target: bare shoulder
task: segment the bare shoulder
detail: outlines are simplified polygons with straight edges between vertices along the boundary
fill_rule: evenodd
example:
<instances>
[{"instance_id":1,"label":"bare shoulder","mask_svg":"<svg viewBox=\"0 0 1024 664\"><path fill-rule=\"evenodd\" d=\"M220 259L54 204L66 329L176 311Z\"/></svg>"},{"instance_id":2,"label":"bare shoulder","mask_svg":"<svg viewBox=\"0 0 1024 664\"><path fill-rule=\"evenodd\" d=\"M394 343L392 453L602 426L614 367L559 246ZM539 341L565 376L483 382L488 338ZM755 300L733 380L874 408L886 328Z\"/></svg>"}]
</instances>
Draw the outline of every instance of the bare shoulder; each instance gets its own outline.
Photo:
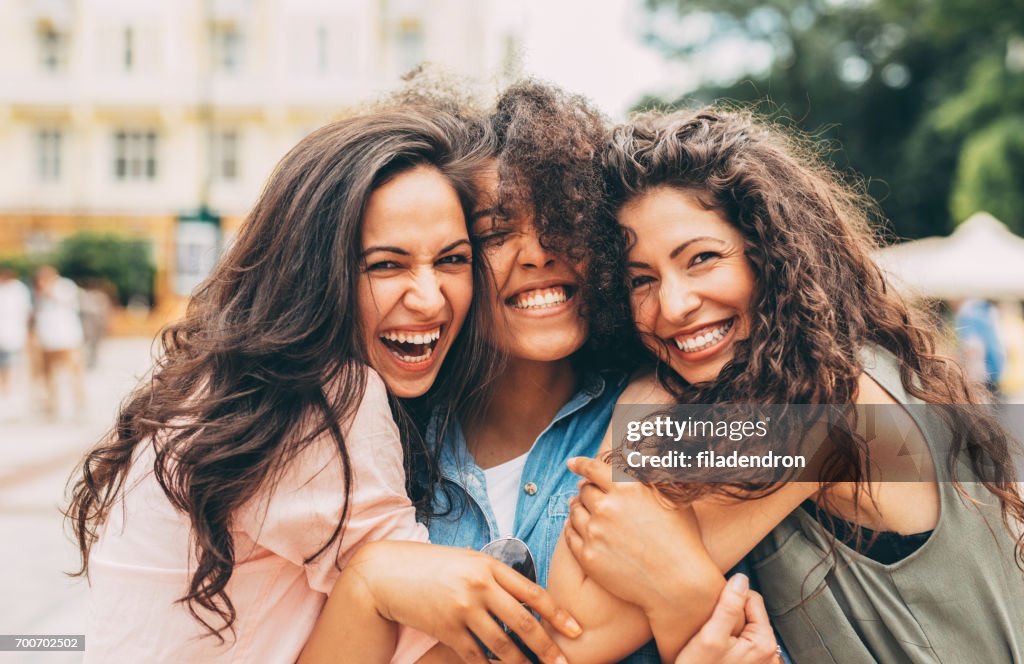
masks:
<instances>
[{"instance_id":1,"label":"bare shoulder","mask_svg":"<svg viewBox=\"0 0 1024 664\"><path fill-rule=\"evenodd\" d=\"M858 388L855 403L859 405L879 405L886 404L897 405L898 403L891 394L865 372L862 372L858 379Z\"/></svg>"}]
</instances>

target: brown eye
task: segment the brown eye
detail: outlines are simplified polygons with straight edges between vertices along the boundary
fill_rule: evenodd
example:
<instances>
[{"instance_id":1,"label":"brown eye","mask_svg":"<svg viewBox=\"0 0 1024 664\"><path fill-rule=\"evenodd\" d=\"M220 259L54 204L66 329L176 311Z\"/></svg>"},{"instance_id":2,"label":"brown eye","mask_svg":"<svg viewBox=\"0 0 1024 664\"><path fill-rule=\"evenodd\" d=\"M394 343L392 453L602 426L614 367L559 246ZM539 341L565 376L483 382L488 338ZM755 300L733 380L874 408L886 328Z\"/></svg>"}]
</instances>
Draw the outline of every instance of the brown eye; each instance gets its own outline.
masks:
<instances>
[{"instance_id":1,"label":"brown eye","mask_svg":"<svg viewBox=\"0 0 1024 664\"><path fill-rule=\"evenodd\" d=\"M629 283L630 289L634 290L650 284L654 282L654 278L650 276L646 275L641 275L630 278Z\"/></svg>"},{"instance_id":2,"label":"brown eye","mask_svg":"<svg viewBox=\"0 0 1024 664\"><path fill-rule=\"evenodd\" d=\"M699 253L695 256L691 262L691 265L699 265L704 263L715 258L721 257L719 253L712 251L707 251Z\"/></svg>"},{"instance_id":3,"label":"brown eye","mask_svg":"<svg viewBox=\"0 0 1024 664\"><path fill-rule=\"evenodd\" d=\"M439 259L436 264L439 265L467 265L471 263L471 257L463 254L452 254Z\"/></svg>"},{"instance_id":4,"label":"brown eye","mask_svg":"<svg viewBox=\"0 0 1024 664\"><path fill-rule=\"evenodd\" d=\"M396 269L401 267L396 261L380 261L371 264L367 264L365 268L366 271L380 271Z\"/></svg>"}]
</instances>

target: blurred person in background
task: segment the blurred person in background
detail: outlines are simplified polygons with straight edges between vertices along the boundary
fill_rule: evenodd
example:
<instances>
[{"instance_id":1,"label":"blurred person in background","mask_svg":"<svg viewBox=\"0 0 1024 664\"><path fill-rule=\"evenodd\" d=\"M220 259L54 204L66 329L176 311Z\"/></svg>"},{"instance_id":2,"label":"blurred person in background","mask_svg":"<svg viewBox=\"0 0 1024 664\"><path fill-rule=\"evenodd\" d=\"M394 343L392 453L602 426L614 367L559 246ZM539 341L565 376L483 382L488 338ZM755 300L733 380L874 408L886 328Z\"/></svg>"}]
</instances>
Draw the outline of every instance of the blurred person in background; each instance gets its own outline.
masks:
<instances>
[{"instance_id":1,"label":"blurred person in background","mask_svg":"<svg viewBox=\"0 0 1024 664\"><path fill-rule=\"evenodd\" d=\"M32 310L31 295L28 288L18 279L16 274L11 268L0 268L0 409L5 410L10 407L9 399L12 395L11 388L11 368L16 358L25 348L29 323Z\"/></svg>"},{"instance_id":2,"label":"blurred person in background","mask_svg":"<svg viewBox=\"0 0 1024 664\"><path fill-rule=\"evenodd\" d=\"M1006 354L1006 361L1003 372L1000 378L1000 388L1008 403L1015 403L1024 401L1024 315L1021 302L1001 302L998 307L1000 318L1000 336L1004 343Z\"/></svg>"},{"instance_id":3,"label":"blurred person in background","mask_svg":"<svg viewBox=\"0 0 1024 664\"><path fill-rule=\"evenodd\" d=\"M37 270L35 277L34 331L40 354L40 373L44 384L45 396L44 409L47 415L54 416L58 413L58 391L57 374L65 371L69 374L76 407L80 413L84 410L84 389L82 377L81 352L84 337L80 314L78 286L71 280L61 276L54 266L44 265Z\"/></svg>"},{"instance_id":4,"label":"blurred person in background","mask_svg":"<svg viewBox=\"0 0 1024 664\"><path fill-rule=\"evenodd\" d=\"M97 365L99 344L107 332L113 299L109 292L110 286L99 280L90 279L82 284L79 300L80 310L80 317L83 330L84 344L85 366L90 369Z\"/></svg>"},{"instance_id":5,"label":"blurred person in background","mask_svg":"<svg viewBox=\"0 0 1024 664\"><path fill-rule=\"evenodd\" d=\"M988 390L999 399L1000 393L999 385L1006 361L1006 351L1000 336L998 314L992 303L982 299L971 298L955 303L954 324L960 352L964 367L969 378L985 385Z\"/></svg>"}]
</instances>

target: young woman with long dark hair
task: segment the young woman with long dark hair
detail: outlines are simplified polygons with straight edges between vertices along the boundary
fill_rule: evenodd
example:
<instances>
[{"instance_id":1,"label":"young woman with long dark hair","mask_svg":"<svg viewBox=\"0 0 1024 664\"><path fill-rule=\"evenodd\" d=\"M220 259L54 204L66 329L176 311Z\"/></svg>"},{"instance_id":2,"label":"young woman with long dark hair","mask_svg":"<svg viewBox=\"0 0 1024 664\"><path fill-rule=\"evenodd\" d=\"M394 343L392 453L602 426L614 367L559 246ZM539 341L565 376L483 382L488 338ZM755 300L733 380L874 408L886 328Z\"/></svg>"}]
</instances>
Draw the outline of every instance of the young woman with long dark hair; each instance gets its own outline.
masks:
<instances>
[{"instance_id":1,"label":"young woman with long dark hair","mask_svg":"<svg viewBox=\"0 0 1024 664\"><path fill-rule=\"evenodd\" d=\"M487 311L471 305L474 282L482 273L474 264L467 226L474 177L491 151L488 127L441 105L407 103L334 122L303 139L279 164L233 246L193 297L186 317L163 333L163 351L150 378L123 405L111 435L87 455L75 480L68 513L91 587L88 658L97 661L296 661L339 574L364 542L382 539L427 540L406 490L407 463L428 475L436 472L436 454L425 446L398 400L425 399L427 407L472 409L471 386L481 383L490 365L481 340ZM418 623L454 645L468 632L464 617L518 619L524 599L564 628L568 618L554 610L543 591L481 554L446 548L448 602L464 604L443 625ZM437 640L408 629L397 640L397 660L413 661ZM526 638L543 653L552 643L540 627ZM322 653L306 652L312 662Z\"/></svg>"},{"instance_id":2,"label":"young woman with long dark hair","mask_svg":"<svg viewBox=\"0 0 1024 664\"><path fill-rule=\"evenodd\" d=\"M574 504L567 533L568 546L588 575L629 602L658 592L693 559L731 560L750 550L771 618L796 662L1018 661L1024 658L1024 507L1015 473L1012 442L985 408L957 409L985 402L984 394L966 381L961 368L935 352L935 323L907 306L870 257L876 246L869 224L870 204L825 167L808 144L743 112L708 110L643 115L616 130L605 157L617 218L629 236L627 264L633 315L643 342L662 363L661 383L677 403L884 405L902 413L913 438L925 448L923 475L937 481L883 482L870 472L868 439L851 434L827 449L816 482L783 486L794 506L806 497L810 500L784 517L775 512L750 512L762 499L740 484L640 484L612 483L610 467L594 459L577 459L570 465L589 480ZM744 511L743 530L705 523L700 510L710 500ZM638 560L665 573L628 576ZM874 452L896 442L884 436L871 442Z\"/></svg>"}]
</instances>

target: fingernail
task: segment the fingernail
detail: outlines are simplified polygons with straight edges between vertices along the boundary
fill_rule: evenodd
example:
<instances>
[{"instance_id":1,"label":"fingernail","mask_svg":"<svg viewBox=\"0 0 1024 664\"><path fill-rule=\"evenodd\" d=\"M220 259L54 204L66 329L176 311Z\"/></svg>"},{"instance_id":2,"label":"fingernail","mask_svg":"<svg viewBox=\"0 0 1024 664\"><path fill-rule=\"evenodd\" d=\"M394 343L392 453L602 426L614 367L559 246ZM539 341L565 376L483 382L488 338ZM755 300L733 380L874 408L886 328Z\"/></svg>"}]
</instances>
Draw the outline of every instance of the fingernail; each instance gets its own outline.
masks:
<instances>
[{"instance_id":1,"label":"fingernail","mask_svg":"<svg viewBox=\"0 0 1024 664\"><path fill-rule=\"evenodd\" d=\"M582 633L582 629L578 622L574 619L570 617L566 620L566 625L571 632L575 635L578 635Z\"/></svg>"},{"instance_id":2,"label":"fingernail","mask_svg":"<svg viewBox=\"0 0 1024 664\"><path fill-rule=\"evenodd\" d=\"M567 465L571 471L575 465L576 457L573 457L567 460Z\"/></svg>"},{"instance_id":3,"label":"fingernail","mask_svg":"<svg viewBox=\"0 0 1024 664\"><path fill-rule=\"evenodd\" d=\"M555 660L556 664L569 664L564 656L565 655L559 655L557 659Z\"/></svg>"},{"instance_id":4,"label":"fingernail","mask_svg":"<svg viewBox=\"0 0 1024 664\"><path fill-rule=\"evenodd\" d=\"M737 592L744 592L748 590L749 586L749 580L747 576L741 573L737 573L730 578L727 584L730 590Z\"/></svg>"}]
</instances>

